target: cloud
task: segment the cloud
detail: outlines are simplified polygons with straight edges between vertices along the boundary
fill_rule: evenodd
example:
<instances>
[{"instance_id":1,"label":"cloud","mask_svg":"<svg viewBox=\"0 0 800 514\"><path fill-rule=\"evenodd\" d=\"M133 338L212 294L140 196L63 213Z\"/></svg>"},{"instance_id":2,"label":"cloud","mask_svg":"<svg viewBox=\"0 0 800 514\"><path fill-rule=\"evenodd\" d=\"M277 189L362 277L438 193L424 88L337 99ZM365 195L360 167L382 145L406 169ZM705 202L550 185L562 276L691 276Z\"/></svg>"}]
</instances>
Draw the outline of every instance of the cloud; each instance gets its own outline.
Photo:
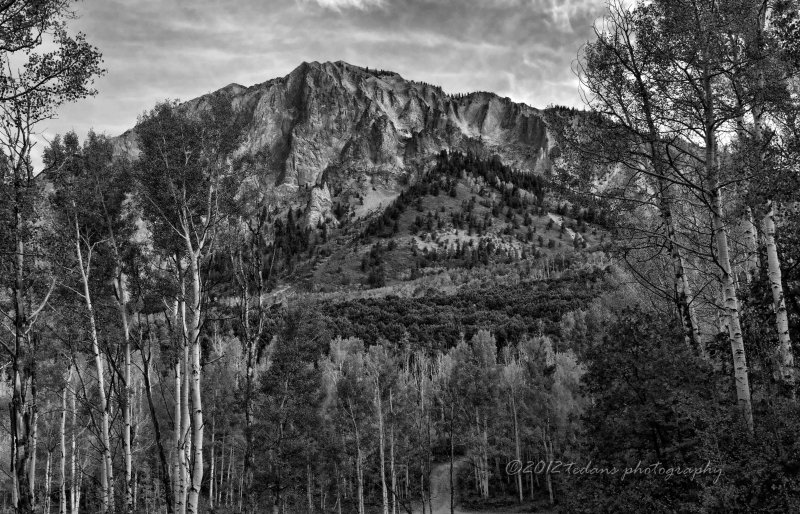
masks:
<instances>
[{"instance_id":1,"label":"cloud","mask_svg":"<svg viewBox=\"0 0 800 514\"><path fill-rule=\"evenodd\" d=\"M312 0L322 7L339 11L343 9L353 8L358 9L366 9L372 7L378 7L383 5L383 0Z\"/></svg>"}]
</instances>

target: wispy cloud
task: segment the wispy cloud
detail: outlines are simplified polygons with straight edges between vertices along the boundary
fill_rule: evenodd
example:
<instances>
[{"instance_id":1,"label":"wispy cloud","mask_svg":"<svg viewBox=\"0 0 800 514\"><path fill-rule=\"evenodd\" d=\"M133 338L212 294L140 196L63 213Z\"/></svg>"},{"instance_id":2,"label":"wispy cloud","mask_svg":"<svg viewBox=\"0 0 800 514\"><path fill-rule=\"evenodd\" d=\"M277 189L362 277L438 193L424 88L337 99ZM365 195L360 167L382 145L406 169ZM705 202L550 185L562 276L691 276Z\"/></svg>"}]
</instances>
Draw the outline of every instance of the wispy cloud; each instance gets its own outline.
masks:
<instances>
[{"instance_id":1,"label":"wispy cloud","mask_svg":"<svg viewBox=\"0 0 800 514\"><path fill-rule=\"evenodd\" d=\"M316 2L319 6L339 11L343 9L353 8L358 9L366 9L372 7L377 7L383 5L384 1L382 0L310 0Z\"/></svg>"}]
</instances>

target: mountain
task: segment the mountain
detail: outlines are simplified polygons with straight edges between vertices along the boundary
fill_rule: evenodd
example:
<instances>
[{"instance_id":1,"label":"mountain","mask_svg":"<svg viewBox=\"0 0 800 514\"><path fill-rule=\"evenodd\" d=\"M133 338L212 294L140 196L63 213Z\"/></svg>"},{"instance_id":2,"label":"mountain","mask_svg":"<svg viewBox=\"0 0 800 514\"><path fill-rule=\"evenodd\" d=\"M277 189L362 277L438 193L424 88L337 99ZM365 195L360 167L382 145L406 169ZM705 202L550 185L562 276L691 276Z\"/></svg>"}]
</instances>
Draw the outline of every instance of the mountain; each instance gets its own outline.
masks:
<instances>
[{"instance_id":1,"label":"mountain","mask_svg":"<svg viewBox=\"0 0 800 514\"><path fill-rule=\"evenodd\" d=\"M247 179L242 182L242 187L263 192L274 192L279 204L305 208L310 226L322 218L331 219L330 210L335 201L359 202L358 218L384 206L431 163L431 158L443 150L458 150L486 156L497 154L504 163L520 170L538 173L548 168L549 139L541 111L491 93L479 92L463 95L448 95L439 87L405 79L396 73L367 69L339 61L303 63L286 76L248 87L231 84L212 94L225 95L244 119L241 145L235 156ZM134 128L116 139L117 151L137 155L136 137ZM189 110L203 109L207 102L208 94L182 104Z\"/></svg>"},{"instance_id":2,"label":"mountain","mask_svg":"<svg viewBox=\"0 0 800 514\"><path fill-rule=\"evenodd\" d=\"M547 274L604 247L602 211L572 204L549 184L550 155L556 153L541 110L485 92L449 96L439 87L403 79L399 74L341 63L303 63L286 76L248 87L233 83L211 94L185 102L179 107L195 113L208 108L212 94L227 97L240 118L240 145L233 154L233 169L239 185L235 201L254 214L267 207L274 230L267 247L270 287L276 291L336 293L383 289L384 293L417 289L417 281L450 270L465 270L469 282L479 268L498 276L538 267ZM113 141L117 152L134 157L138 154L135 127Z\"/></svg>"}]
</instances>

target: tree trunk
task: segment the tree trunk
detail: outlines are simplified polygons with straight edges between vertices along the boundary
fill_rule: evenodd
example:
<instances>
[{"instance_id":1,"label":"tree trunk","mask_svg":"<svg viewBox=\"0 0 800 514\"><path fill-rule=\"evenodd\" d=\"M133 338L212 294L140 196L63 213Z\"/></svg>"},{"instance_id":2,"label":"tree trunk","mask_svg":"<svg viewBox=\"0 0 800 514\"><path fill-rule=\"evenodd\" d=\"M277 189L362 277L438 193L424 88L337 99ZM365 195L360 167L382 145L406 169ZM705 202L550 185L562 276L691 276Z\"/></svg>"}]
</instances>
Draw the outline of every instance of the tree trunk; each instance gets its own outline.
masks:
<instances>
[{"instance_id":1,"label":"tree trunk","mask_svg":"<svg viewBox=\"0 0 800 514\"><path fill-rule=\"evenodd\" d=\"M244 474L244 470L243 470L239 477L239 484L238 507L238 512L243 512L243 498Z\"/></svg>"},{"instance_id":2,"label":"tree trunk","mask_svg":"<svg viewBox=\"0 0 800 514\"><path fill-rule=\"evenodd\" d=\"M51 496L52 474L52 450L48 449L46 462L45 469L45 485L44 498L43 513L49 514L51 509Z\"/></svg>"},{"instance_id":3,"label":"tree trunk","mask_svg":"<svg viewBox=\"0 0 800 514\"><path fill-rule=\"evenodd\" d=\"M113 467L110 438L110 419L109 406L106 395L105 387L104 364L99 345L94 308L92 303L89 285L89 277L91 262L91 248L85 265L81 245L81 237L77 217L75 217L75 247L83 288L83 294L89 322L89 332L91 344L91 349L97 374L99 406L102 418L101 423L101 448L103 464L101 468L101 493L102 503L101 512L105 513L113 508L113 491L111 487L113 483Z\"/></svg>"},{"instance_id":4,"label":"tree trunk","mask_svg":"<svg viewBox=\"0 0 800 514\"><path fill-rule=\"evenodd\" d=\"M189 343L191 347L191 383L193 415L192 422L192 448L194 452L193 465L187 510L191 514L197 514L200 509L198 504L204 469L203 455L204 431L201 386L201 356L200 331L202 320L202 314L201 310L202 300L201 296L202 290L200 271L200 255L199 250L195 253L190 252L190 270L192 278L192 321L189 332ZM187 248L191 251L191 245Z\"/></svg>"},{"instance_id":5,"label":"tree trunk","mask_svg":"<svg viewBox=\"0 0 800 514\"><path fill-rule=\"evenodd\" d=\"M36 371L34 362L30 373L31 377L31 430L31 447L32 451L29 470L27 477L29 489L32 495L32 503L35 510L37 508L36 487L36 472L37 460L38 438L38 409L36 381ZM35 355L35 343L33 347Z\"/></svg>"},{"instance_id":6,"label":"tree trunk","mask_svg":"<svg viewBox=\"0 0 800 514\"><path fill-rule=\"evenodd\" d=\"M175 498L170 476L169 465L163 442L159 421L154 400L152 394L152 385L150 377L150 369L151 355L148 351L146 354L144 347L140 338L140 350L142 355L143 367L143 374L144 386L159 457L161 468L161 478L165 491L166 508L168 514L172 514L175 509ZM149 340L148 344L152 343L152 330L148 319L148 336Z\"/></svg>"},{"instance_id":7,"label":"tree trunk","mask_svg":"<svg viewBox=\"0 0 800 514\"><path fill-rule=\"evenodd\" d=\"M79 489L77 473L77 453L76 442L77 420L77 410L76 406L77 396L77 388L73 387L71 398L71 448L70 471L71 475L70 486L70 510L71 514L78 514L79 510L79 504L78 491Z\"/></svg>"},{"instance_id":8,"label":"tree trunk","mask_svg":"<svg viewBox=\"0 0 800 514\"><path fill-rule=\"evenodd\" d=\"M335 468L336 482L336 498L337 496L336 504L337 514L341 514L342 512L341 482L342 478L340 475L340 470L338 464L334 463Z\"/></svg>"},{"instance_id":9,"label":"tree trunk","mask_svg":"<svg viewBox=\"0 0 800 514\"><path fill-rule=\"evenodd\" d=\"M543 444L545 451L546 466L545 469L545 479L548 492L550 505L554 505L554 494L553 490L551 477L550 472L550 464L552 461L552 446L548 444L546 432L543 438Z\"/></svg>"},{"instance_id":10,"label":"tree trunk","mask_svg":"<svg viewBox=\"0 0 800 514\"><path fill-rule=\"evenodd\" d=\"M485 494L485 498L488 498L490 493L489 488L489 475L488 452L488 431L486 415L484 413L483 420L482 442L483 460L482 458L484 472L482 476L483 480L482 486Z\"/></svg>"},{"instance_id":11,"label":"tree trunk","mask_svg":"<svg viewBox=\"0 0 800 514\"><path fill-rule=\"evenodd\" d=\"M777 355L778 370L781 378L788 383L794 383L794 363L791 340L789 330L788 318L783 289L782 276L775 238L775 228L773 203L769 201L762 222L768 265L768 276L773 298L773 308L775 315L775 321L779 340Z\"/></svg>"},{"instance_id":12,"label":"tree trunk","mask_svg":"<svg viewBox=\"0 0 800 514\"><path fill-rule=\"evenodd\" d=\"M173 475L174 487L173 485L175 506L174 510L176 514L184 514L186 511L185 496L185 470L184 448L183 439L184 439L182 415L183 409L183 404L181 366L182 358L176 356L174 364L174 391L175 395L174 408L174 425L173 444L174 450Z\"/></svg>"},{"instance_id":13,"label":"tree trunk","mask_svg":"<svg viewBox=\"0 0 800 514\"><path fill-rule=\"evenodd\" d=\"M215 467L216 461L215 438L215 415L212 419L211 446L210 444L211 458L209 476L209 508L213 510L214 506L214 486L216 478Z\"/></svg>"},{"instance_id":14,"label":"tree trunk","mask_svg":"<svg viewBox=\"0 0 800 514\"><path fill-rule=\"evenodd\" d=\"M513 423L515 443L515 457L517 462L521 462L521 453L517 406L515 394L511 393L511 399L513 418ZM519 503L523 503L522 474L520 471L517 475L517 479L518 497Z\"/></svg>"},{"instance_id":15,"label":"tree trunk","mask_svg":"<svg viewBox=\"0 0 800 514\"><path fill-rule=\"evenodd\" d=\"M308 510L309 514L313 513L314 511L313 497L311 468L310 464L306 464L307 485L306 483L307 489L307 494Z\"/></svg>"},{"instance_id":16,"label":"tree trunk","mask_svg":"<svg viewBox=\"0 0 800 514\"><path fill-rule=\"evenodd\" d=\"M691 289L685 267L685 262L677 240L677 234L674 223L672 198L668 191L669 185L660 179L659 183L661 199L660 209L667 233L666 241L673 266L673 284L675 292L675 302L682 325L686 343L688 347L702 357L706 357L705 349L699 331L697 318L691 296Z\"/></svg>"},{"instance_id":17,"label":"tree trunk","mask_svg":"<svg viewBox=\"0 0 800 514\"><path fill-rule=\"evenodd\" d=\"M675 298L676 304L683 328L685 339L689 345L697 350L701 356L705 353L700 337L699 331L691 300L691 292L685 269L684 261L679 246L673 218L672 205L672 199L669 189L670 185L667 173L668 150L663 148L661 135L654 119L652 93L650 89L645 85L642 74L637 65L633 74L636 84L639 99L642 103L647 129L647 141L650 151L650 159L657 183L660 203L659 208L665 223L667 245L673 263Z\"/></svg>"},{"instance_id":18,"label":"tree trunk","mask_svg":"<svg viewBox=\"0 0 800 514\"><path fill-rule=\"evenodd\" d=\"M395 466L394 429L394 422L393 401L392 392L390 391L389 399L390 405L390 432L389 436L390 454L390 466L391 488L391 510L392 514L397 514L397 478Z\"/></svg>"},{"instance_id":19,"label":"tree trunk","mask_svg":"<svg viewBox=\"0 0 800 514\"><path fill-rule=\"evenodd\" d=\"M450 496L450 514L454 514L454 472L454 408L451 402L450 410L449 436L450 450L449 474Z\"/></svg>"},{"instance_id":20,"label":"tree trunk","mask_svg":"<svg viewBox=\"0 0 800 514\"><path fill-rule=\"evenodd\" d=\"M32 421L33 409L27 400L26 389L27 378L23 375L27 364L30 338L25 297L24 261L25 247L22 237L22 220L20 208L22 197L20 181L15 179L17 201L15 207L15 224L16 250L14 258L15 280L14 284L15 338L12 362L13 390L10 408L12 497L12 504L17 512L31 512L34 508L34 499L28 478L31 468L31 460L36 449L32 447Z\"/></svg>"},{"instance_id":21,"label":"tree trunk","mask_svg":"<svg viewBox=\"0 0 800 514\"><path fill-rule=\"evenodd\" d=\"M363 459L361 446L360 433L353 412L352 403L349 406L349 411L354 428L354 432L357 452L356 457L357 494L358 496L358 514L365 514L364 495L364 484L362 464Z\"/></svg>"},{"instance_id":22,"label":"tree trunk","mask_svg":"<svg viewBox=\"0 0 800 514\"><path fill-rule=\"evenodd\" d=\"M61 414L59 432L59 448L60 452L59 457L60 482L59 487L59 514L67 514L67 506L66 483L67 479L66 470L66 430L67 408L67 396L68 392L72 386L72 366L70 362L67 373L64 389L62 390L61 407Z\"/></svg>"},{"instance_id":23,"label":"tree trunk","mask_svg":"<svg viewBox=\"0 0 800 514\"><path fill-rule=\"evenodd\" d=\"M739 407L748 430L752 433L754 425L749 382L749 375L740 320L739 305L734 279L731 270L728 239L723 220L723 214L722 193L719 184L715 144L715 140L706 142L711 148L707 148L706 165L712 187L711 193L712 221L718 263L722 273L721 280L725 310L729 323L729 337L733 360L736 390Z\"/></svg>"},{"instance_id":24,"label":"tree trunk","mask_svg":"<svg viewBox=\"0 0 800 514\"><path fill-rule=\"evenodd\" d=\"M793 386L795 378L794 362L788 324L788 319L782 281L782 276L775 238L774 204L772 200L768 199L765 206L762 222L768 265L768 276L772 293L776 327L779 342L777 350L777 367L781 379ZM763 68L758 67L758 84L759 92L752 110L754 121L754 140L758 153L756 162L757 166L756 175L762 174L764 166L764 153L762 149L763 99L760 94L766 87L766 81ZM758 27L758 43L762 46L764 40L761 36L766 26L766 8L759 12ZM763 46L759 50L764 51Z\"/></svg>"},{"instance_id":25,"label":"tree trunk","mask_svg":"<svg viewBox=\"0 0 800 514\"><path fill-rule=\"evenodd\" d=\"M216 502L218 506L221 506L223 499L224 484L225 462L225 446L226 434L223 432L222 442L219 460L220 461L219 470L219 476L217 482L217 495Z\"/></svg>"},{"instance_id":26,"label":"tree trunk","mask_svg":"<svg viewBox=\"0 0 800 514\"><path fill-rule=\"evenodd\" d=\"M181 301L180 305L181 311L181 321L182 361L181 410L181 440L182 444L181 463L181 468L183 484L183 497L184 507L188 512L188 498L190 486L190 472L191 452L192 442L190 433L192 421L191 417L190 396L190 379L189 375L190 363L190 341L188 331L186 309L186 298L184 285L182 282Z\"/></svg>"},{"instance_id":27,"label":"tree trunk","mask_svg":"<svg viewBox=\"0 0 800 514\"><path fill-rule=\"evenodd\" d=\"M86 456L84 456L84 461L79 465L78 472L76 490L75 499L75 503L76 507L75 510L75 514L79 513L80 506L80 502L82 494L82 488L84 471L86 464Z\"/></svg>"},{"instance_id":28,"label":"tree trunk","mask_svg":"<svg viewBox=\"0 0 800 514\"><path fill-rule=\"evenodd\" d=\"M378 416L379 434L379 446L380 468L380 472L382 499L383 514L388 514L389 511L387 486L385 474L385 438L382 408L382 403L379 384L378 386L377 380L375 386L375 402Z\"/></svg>"},{"instance_id":29,"label":"tree trunk","mask_svg":"<svg viewBox=\"0 0 800 514\"><path fill-rule=\"evenodd\" d=\"M131 438L132 426L131 395L131 386L132 372L130 334L124 276L119 268L118 263L115 272L115 294L122 324L123 336L124 370L122 398L123 418L123 445L125 472L125 493L126 509L128 513L132 513L134 508L133 503L132 479L133 479Z\"/></svg>"},{"instance_id":30,"label":"tree trunk","mask_svg":"<svg viewBox=\"0 0 800 514\"><path fill-rule=\"evenodd\" d=\"M227 478L226 506L230 506L229 507L233 505L233 496L234 486L232 478L232 474L234 454L234 449L232 443L230 446L230 452L228 465Z\"/></svg>"},{"instance_id":31,"label":"tree trunk","mask_svg":"<svg viewBox=\"0 0 800 514\"><path fill-rule=\"evenodd\" d=\"M757 271L759 267L758 246L758 233L754 221L752 209L748 206L742 223L743 227L746 249L746 257L744 266L745 270L745 277L748 283L752 282L753 276Z\"/></svg>"}]
</instances>

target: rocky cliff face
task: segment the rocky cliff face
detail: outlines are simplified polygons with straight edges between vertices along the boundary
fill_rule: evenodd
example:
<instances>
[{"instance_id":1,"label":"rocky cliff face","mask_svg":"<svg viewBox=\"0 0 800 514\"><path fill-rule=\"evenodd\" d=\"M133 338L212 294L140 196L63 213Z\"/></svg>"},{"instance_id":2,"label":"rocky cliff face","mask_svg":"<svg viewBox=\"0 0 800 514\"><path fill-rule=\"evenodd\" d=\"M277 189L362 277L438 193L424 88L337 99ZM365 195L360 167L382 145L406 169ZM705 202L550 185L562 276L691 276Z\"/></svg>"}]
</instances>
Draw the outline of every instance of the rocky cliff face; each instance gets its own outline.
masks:
<instances>
[{"instance_id":1,"label":"rocky cliff face","mask_svg":"<svg viewBox=\"0 0 800 514\"><path fill-rule=\"evenodd\" d=\"M540 110L488 93L451 96L438 87L406 80L396 73L368 70L342 62L314 63L302 64L288 75L249 87L232 84L218 91L228 96L246 123L236 161L247 178L241 186L264 191L262 197L280 198L284 204L315 209L309 221L329 217L326 211L334 200L363 199L376 190L389 197L422 170L434 155L443 149L469 150L484 154L498 153L505 162L523 170L539 172L547 167L548 136ZM116 139L118 151L133 155L137 154L135 133L130 131ZM203 109L204 96L185 103L189 110Z\"/></svg>"}]
</instances>

